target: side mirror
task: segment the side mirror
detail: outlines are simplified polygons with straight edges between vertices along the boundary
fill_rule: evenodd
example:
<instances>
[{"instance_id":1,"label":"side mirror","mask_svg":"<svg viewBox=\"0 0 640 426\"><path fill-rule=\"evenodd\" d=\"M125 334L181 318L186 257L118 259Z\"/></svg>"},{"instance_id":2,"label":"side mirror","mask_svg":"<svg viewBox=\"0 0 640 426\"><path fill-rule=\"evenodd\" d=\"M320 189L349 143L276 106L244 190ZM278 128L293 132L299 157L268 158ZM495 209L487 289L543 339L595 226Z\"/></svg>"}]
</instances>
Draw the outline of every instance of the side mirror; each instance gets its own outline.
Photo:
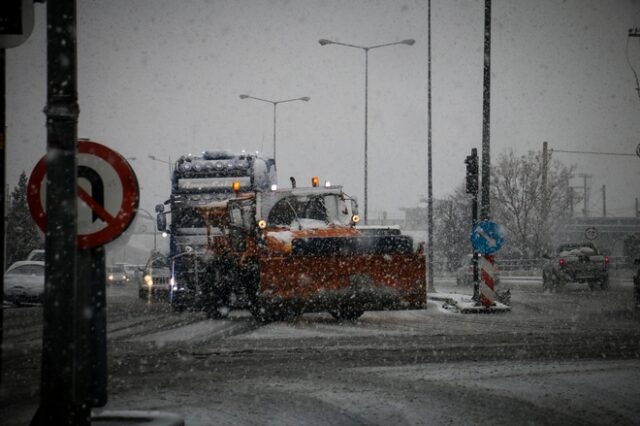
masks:
<instances>
[{"instance_id":1,"label":"side mirror","mask_svg":"<svg viewBox=\"0 0 640 426\"><path fill-rule=\"evenodd\" d=\"M166 215L165 213L159 212L157 215L157 230L163 232L167 231L166 230L167 224Z\"/></svg>"},{"instance_id":2,"label":"side mirror","mask_svg":"<svg viewBox=\"0 0 640 426\"><path fill-rule=\"evenodd\" d=\"M155 209L156 213L160 213L164 212L164 205L162 204L157 204L155 207Z\"/></svg>"}]
</instances>

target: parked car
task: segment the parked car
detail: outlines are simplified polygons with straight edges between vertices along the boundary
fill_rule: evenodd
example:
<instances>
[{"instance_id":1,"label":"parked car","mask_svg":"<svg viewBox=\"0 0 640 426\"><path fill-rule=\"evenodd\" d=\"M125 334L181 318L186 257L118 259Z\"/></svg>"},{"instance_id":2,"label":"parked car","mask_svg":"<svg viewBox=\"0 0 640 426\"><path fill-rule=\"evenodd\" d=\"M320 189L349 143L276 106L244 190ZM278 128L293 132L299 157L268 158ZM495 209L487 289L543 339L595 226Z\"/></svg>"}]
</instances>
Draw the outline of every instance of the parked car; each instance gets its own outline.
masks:
<instances>
[{"instance_id":1,"label":"parked car","mask_svg":"<svg viewBox=\"0 0 640 426\"><path fill-rule=\"evenodd\" d=\"M167 256L154 251L151 255L143 269L142 279L138 281L139 285L139 298L146 298L150 296L154 298L168 298L170 290L170 286L171 272Z\"/></svg>"},{"instance_id":2,"label":"parked car","mask_svg":"<svg viewBox=\"0 0 640 426\"><path fill-rule=\"evenodd\" d=\"M45 263L42 261L19 261L12 264L7 270L4 275L4 299L17 305L27 303L42 303L44 295L45 269Z\"/></svg>"},{"instance_id":3,"label":"parked car","mask_svg":"<svg viewBox=\"0 0 640 426\"><path fill-rule=\"evenodd\" d=\"M124 264L115 264L107 267L107 284L124 284L129 283L130 279L126 272Z\"/></svg>"}]
</instances>

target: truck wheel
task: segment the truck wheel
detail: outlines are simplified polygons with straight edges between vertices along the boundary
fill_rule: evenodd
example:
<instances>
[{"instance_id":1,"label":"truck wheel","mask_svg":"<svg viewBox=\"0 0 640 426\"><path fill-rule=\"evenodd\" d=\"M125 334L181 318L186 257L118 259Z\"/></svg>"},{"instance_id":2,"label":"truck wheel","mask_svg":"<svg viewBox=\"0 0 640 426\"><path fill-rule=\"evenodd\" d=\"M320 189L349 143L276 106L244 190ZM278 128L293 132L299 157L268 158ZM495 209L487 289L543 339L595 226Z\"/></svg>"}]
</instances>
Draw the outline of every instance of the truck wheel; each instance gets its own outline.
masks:
<instances>
[{"instance_id":1,"label":"truck wheel","mask_svg":"<svg viewBox=\"0 0 640 426\"><path fill-rule=\"evenodd\" d=\"M268 316L268 312L265 308L255 305L257 304L252 304L249 308L249 310L251 314L258 323L264 324L268 323L272 321L269 315Z\"/></svg>"},{"instance_id":2,"label":"truck wheel","mask_svg":"<svg viewBox=\"0 0 640 426\"><path fill-rule=\"evenodd\" d=\"M292 301L272 301L255 299L249 307L249 311L258 322L264 324L276 321L293 321L302 315L302 306Z\"/></svg>"},{"instance_id":3,"label":"truck wheel","mask_svg":"<svg viewBox=\"0 0 640 426\"><path fill-rule=\"evenodd\" d=\"M219 306L210 306L205 309L205 313L208 319L222 319L227 318L230 310L228 306L221 305Z\"/></svg>"},{"instance_id":4,"label":"truck wheel","mask_svg":"<svg viewBox=\"0 0 640 426\"><path fill-rule=\"evenodd\" d=\"M203 295L203 303L202 310L206 313L207 318L212 319L219 319L226 318L230 311L230 307L228 301L228 297L224 297L224 296L217 292L213 292L213 294Z\"/></svg>"},{"instance_id":5,"label":"truck wheel","mask_svg":"<svg viewBox=\"0 0 640 426\"><path fill-rule=\"evenodd\" d=\"M363 310L354 308L345 308L341 309L335 309L328 311L336 320L341 321L353 321L360 317L364 312Z\"/></svg>"}]
</instances>

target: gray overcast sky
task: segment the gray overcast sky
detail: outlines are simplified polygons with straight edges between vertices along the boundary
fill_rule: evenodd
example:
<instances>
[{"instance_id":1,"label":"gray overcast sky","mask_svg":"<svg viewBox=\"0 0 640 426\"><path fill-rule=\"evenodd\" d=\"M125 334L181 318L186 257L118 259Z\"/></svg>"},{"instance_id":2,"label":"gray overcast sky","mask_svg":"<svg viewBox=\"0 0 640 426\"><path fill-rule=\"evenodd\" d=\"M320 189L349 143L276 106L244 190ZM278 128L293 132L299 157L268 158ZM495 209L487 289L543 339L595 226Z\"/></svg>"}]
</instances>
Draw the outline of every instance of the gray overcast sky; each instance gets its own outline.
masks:
<instances>
[{"instance_id":1,"label":"gray overcast sky","mask_svg":"<svg viewBox=\"0 0 640 426\"><path fill-rule=\"evenodd\" d=\"M278 105L278 173L281 186L292 176L305 183L313 174L340 184L363 201L364 52L335 45L320 47L320 37L360 45L375 45L414 37L415 46L400 45L373 50L369 56L369 218L375 218L383 210L400 217L399 208L415 206L426 191L427 91L427 1L126 0L78 1L78 7L79 136L99 141L131 158L141 186L141 207L148 210L169 194L168 166L148 159L149 154L171 161L184 154L219 148L272 151L272 105L237 97L243 93L276 101L309 95L311 101ZM555 149L633 153L640 140L640 100L636 94L634 77L625 55L628 28L640 25L640 2L627 0L507 0L493 0L491 157L512 147L517 153L540 149L544 139ZM464 158L472 147L481 147L484 0L432 0L433 126L434 196L443 197L464 179ZM7 128L8 182L13 188L22 169L29 173L46 148L44 105L46 101L45 5L37 4L35 32L26 44L7 51ZM607 184L607 206L609 215L633 216L635 197L640 196L640 157L602 157L556 153L555 158L578 166L577 173L592 173L591 209L601 211L600 187ZM632 63L640 72L640 37L628 46Z\"/></svg>"}]
</instances>

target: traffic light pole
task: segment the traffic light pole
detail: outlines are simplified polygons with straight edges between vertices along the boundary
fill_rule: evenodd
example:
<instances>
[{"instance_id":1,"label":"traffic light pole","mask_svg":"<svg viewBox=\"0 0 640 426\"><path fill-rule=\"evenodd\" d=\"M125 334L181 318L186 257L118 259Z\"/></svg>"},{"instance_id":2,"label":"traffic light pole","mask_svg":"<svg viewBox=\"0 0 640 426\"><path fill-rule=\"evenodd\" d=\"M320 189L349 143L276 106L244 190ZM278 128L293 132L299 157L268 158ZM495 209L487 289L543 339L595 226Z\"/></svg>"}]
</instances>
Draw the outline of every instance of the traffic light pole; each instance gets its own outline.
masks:
<instances>
[{"instance_id":1,"label":"traffic light pole","mask_svg":"<svg viewBox=\"0 0 640 426\"><path fill-rule=\"evenodd\" d=\"M465 160L466 168L466 192L472 195L472 204L471 202L472 211L471 220L472 224L471 229L474 230L478 222L478 183L479 177L477 148L472 148L471 155L467 156ZM478 253L474 247L472 261L474 289L473 300L479 301L479 282L478 259Z\"/></svg>"}]
</instances>

